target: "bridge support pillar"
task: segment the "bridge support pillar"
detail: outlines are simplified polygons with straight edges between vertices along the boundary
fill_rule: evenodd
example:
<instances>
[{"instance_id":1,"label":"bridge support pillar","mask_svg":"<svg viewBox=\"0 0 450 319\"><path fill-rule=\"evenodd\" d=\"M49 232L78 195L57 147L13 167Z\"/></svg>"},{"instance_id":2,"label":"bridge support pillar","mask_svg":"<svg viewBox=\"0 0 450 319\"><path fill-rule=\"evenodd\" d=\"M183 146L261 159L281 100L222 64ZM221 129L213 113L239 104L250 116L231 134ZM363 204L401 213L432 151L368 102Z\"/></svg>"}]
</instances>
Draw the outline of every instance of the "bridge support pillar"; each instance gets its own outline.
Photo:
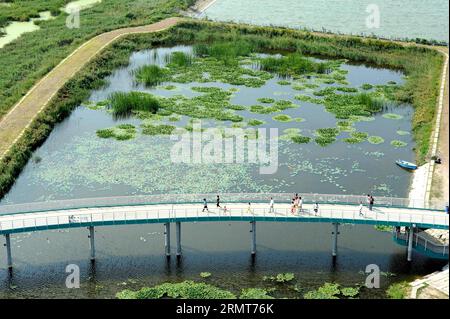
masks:
<instances>
[{"instance_id":1,"label":"bridge support pillar","mask_svg":"<svg viewBox=\"0 0 450 319\"><path fill-rule=\"evenodd\" d=\"M338 236L339 232L338 225L340 224L336 223L331 224L333 225L332 238L333 236L332 245L332 255L334 259L337 255L338 243Z\"/></svg>"},{"instance_id":2,"label":"bridge support pillar","mask_svg":"<svg viewBox=\"0 0 450 319\"><path fill-rule=\"evenodd\" d=\"M408 248L407 257L407 261L412 261L412 257L413 241L414 227L410 227L409 229L408 236Z\"/></svg>"},{"instance_id":3,"label":"bridge support pillar","mask_svg":"<svg viewBox=\"0 0 450 319\"><path fill-rule=\"evenodd\" d=\"M165 240L165 254L167 258L170 258L171 253L170 240L170 223L166 223L164 224L165 232L164 230Z\"/></svg>"},{"instance_id":4,"label":"bridge support pillar","mask_svg":"<svg viewBox=\"0 0 450 319\"><path fill-rule=\"evenodd\" d=\"M5 239L6 243L5 243L7 255L7 267L10 271L11 270L13 266L12 261L11 247L10 234L5 234Z\"/></svg>"},{"instance_id":5,"label":"bridge support pillar","mask_svg":"<svg viewBox=\"0 0 450 319\"><path fill-rule=\"evenodd\" d=\"M95 261L95 231L94 226L90 226L88 227L89 231L89 236L88 236L90 240L90 259L91 261Z\"/></svg>"},{"instance_id":6,"label":"bridge support pillar","mask_svg":"<svg viewBox=\"0 0 450 319\"><path fill-rule=\"evenodd\" d=\"M180 257L182 252L181 243L181 222L176 222L176 236L177 244L176 253L177 257Z\"/></svg>"},{"instance_id":7,"label":"bridge support pillar","mask_svg":"<svg viewBox=\"0 0 450 319\"><path fill-rule=\"evenodd\" d=\"M251 252L252 256L255 256L256 254L256 221L252 221L251 224Z\"/></svg>"}]
</instances>

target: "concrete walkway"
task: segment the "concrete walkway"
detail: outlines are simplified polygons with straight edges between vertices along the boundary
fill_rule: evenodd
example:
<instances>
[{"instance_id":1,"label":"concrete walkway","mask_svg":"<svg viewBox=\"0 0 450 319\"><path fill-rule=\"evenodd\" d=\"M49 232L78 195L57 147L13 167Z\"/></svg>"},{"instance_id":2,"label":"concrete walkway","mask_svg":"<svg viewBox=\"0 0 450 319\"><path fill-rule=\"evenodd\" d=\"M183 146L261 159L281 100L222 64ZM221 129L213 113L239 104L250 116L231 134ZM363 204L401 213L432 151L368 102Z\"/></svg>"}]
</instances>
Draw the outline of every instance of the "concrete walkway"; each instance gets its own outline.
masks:
<instances>
[{"instance_id":1,"label":"concrete walkway","mask_svg":"<svg viewBox=\"0 0 450 319\"><path fill-rule=\"evenodd\" d=\"M253 220L277 222L319 222L403 226L410 226L414 224L418 227L440 228L449 229L449 217L445 213L405 208L383 207L374 208L372 212L363 207L362 215L359 214L359 207L354 205L344 205L328 204L320 205L317 215L313 209L313 205L304 205L301 212L291 213L291 204L277 204L272 212L267 204L252 204L250 208L247 203L235 203L231 204L222 204L227 210L210 207L210 211L202 211L202 204L174 204L104 207L99 207L72 209L21 214L0 215L0 234L72 227L83 227L87 225L95 226L125 224L152 223L206 221L249 221Z\"/></svg>"},{"instance_id":2,"label":"concrete walkway","mask_svg":"<svg viewBox=\"0 0 450 319\"><path fill-rule=\"evenodd\" d=\"M169 28L177 24L182 18L169 18L153 24L145 26L120 29L98 35L82 45L59 64L35 85L11 110L8 114L4 116L0 123L0 160L3 158L12 146L23 134L40 112L47 106L49 102L68 81L100 52L116 40L124 36L133 34L158 32Z\"/></svg>"}]
</instances>

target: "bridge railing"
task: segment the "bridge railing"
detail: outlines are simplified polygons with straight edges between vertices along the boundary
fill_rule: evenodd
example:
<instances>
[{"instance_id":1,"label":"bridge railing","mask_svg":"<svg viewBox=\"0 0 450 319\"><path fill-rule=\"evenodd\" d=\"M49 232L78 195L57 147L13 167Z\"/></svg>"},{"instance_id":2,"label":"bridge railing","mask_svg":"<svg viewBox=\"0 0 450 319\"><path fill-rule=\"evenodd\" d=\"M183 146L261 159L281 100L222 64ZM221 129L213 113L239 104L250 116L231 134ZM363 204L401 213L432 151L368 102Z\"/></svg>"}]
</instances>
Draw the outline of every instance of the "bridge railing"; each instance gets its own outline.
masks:
<instances>
[{"instance_id":1,"label":"bridge railing","mask_svg":"<svg viewBox=\"0 0 450 319\"><path fill-rule=\"evenodd\" d=\"M118 206L128 206L162 204L201 203L205 197L210 203L214 203L216 199L216 194L163 194L159 195L148 195L95 198L75 199L7 205L0 205L0 215L11 214L40 212L43 211L52 211L70 209L88 208ZM255 203L263 203L268 202L272 197L276 203L289 203L293 195L289 193L226 193L220 195L222 203L244 203L248 202ZM375 206L399 207L410 208L421 208L444 211L445 207L445 202L441 201L431 201L427 203L422 199L414 200L406 198L384 197L375 197ZM309 193L305 194L300 194L304 203L312 203L317 202L321 204L343 204L358 205L361 203L366 204L367 200L366 195L352 195L322 194Z\"/></svg>"},{"instance_id":2,"label":"bridge railing","mask_svg":"<svg viewBox=\"0 0 450 319\"><path fill-rule=\"evenodd\" d=\"M114 224L148 222L158 222L172 220L202 221L210 219L226 221L236 217L246 218L250 217L269 218L268 220L288 221L296 218L325 219L343 223L350 223L361 222L381 225L386 224L394 225L409 224L425 225L440 228L449 226L449 217L445 214L430 213L425 211L417 211L405 213L401 212L387 212L376 209L372 211L364 210L363 216L360 216L358 206L353 209L329 208L322 208L316 213L309 207L299 212L292 212L290 205L283 205L279 204L272 210L267 205L258 205L254 208L230 206L226 209L214 209L202 212L202 208L191 205L179 208L174 205L165 205L168 207L140 206L109 208L102 212L95 209L88 209L81 211L71 210L32 214L0 216L0 232L14 232L22 229L31 230L83 226L91 224L103 224L107 225Z\"/></svg>"},{"instance_id":3,"label":"bridge railing","mask_svg":"<svg viewBox=\"0 0 450 319\"><path fill-rule=\"evenodd\" d=\"M417 247L418 246L422 247L425 251L430 251L436 254L444 256L448 255L448 245L442 244L437 243L427 238L419 233L414 233L413 238L413 245ZM407 242L408 240L408 233L406 232L394 232L395 239L399 239Z\"/></svg>"}]
</instances>

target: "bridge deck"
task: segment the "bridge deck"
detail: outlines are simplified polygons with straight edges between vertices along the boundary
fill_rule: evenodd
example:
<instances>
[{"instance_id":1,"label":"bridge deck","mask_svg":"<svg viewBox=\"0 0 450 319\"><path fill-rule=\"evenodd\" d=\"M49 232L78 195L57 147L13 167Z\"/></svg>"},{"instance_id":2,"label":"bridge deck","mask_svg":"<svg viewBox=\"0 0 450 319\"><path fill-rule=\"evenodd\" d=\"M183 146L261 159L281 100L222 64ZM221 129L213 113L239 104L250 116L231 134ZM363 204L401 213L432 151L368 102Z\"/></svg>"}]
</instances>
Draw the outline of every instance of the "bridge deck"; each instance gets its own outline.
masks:
<instances>
[{"instance_id":1,"label":"bridge deck","mask_svg":"<svg viewBox=\"0 0 450 319\"><path fill-rule=\"evenodd\" d=\"M234 204L225 204L228 210L218 209L210 205L210 212L202 212L202 204L172 204L84 208L60 210L22 214L0 215L0 234L14 233L52 229L91 226L103 226L110 225L180 222L233 221L247 221L308 222L323 222L380 225L397 226L412 226L427 228L448 229L449 225L448 215L441 211L421 210L408 208L376 207L371 211L364 207L363 216L359 216L359 207L354 205L346 205L326 204L320 205L319 211L316 215L311 204L303 205L303 211L291 214L291 204L275 204L274 212L270 212L269 204L252 204L250 210L247 204L232 203Z\"/></svg>"}]
</instances>

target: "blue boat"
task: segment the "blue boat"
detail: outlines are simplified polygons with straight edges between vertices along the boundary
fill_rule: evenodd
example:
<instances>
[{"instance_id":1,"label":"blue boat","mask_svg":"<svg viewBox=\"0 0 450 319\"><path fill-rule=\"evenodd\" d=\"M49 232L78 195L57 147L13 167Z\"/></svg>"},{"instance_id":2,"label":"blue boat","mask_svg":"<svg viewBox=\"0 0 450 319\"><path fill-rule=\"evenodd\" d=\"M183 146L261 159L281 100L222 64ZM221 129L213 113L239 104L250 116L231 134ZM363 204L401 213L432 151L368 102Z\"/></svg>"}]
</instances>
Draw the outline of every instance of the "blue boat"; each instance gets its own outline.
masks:
<instances>
[{"instance_id":1,"label":"blue boat","mask_svg":"<svg viewBox=\"0 0 450 319\"><path fill-rule=\"evenodd\" d=\"M417 165L403 160L397 160L396 163L399 166L406 169L411 170L415 170L419 167Z\"/></svg>"}]
</instances>

